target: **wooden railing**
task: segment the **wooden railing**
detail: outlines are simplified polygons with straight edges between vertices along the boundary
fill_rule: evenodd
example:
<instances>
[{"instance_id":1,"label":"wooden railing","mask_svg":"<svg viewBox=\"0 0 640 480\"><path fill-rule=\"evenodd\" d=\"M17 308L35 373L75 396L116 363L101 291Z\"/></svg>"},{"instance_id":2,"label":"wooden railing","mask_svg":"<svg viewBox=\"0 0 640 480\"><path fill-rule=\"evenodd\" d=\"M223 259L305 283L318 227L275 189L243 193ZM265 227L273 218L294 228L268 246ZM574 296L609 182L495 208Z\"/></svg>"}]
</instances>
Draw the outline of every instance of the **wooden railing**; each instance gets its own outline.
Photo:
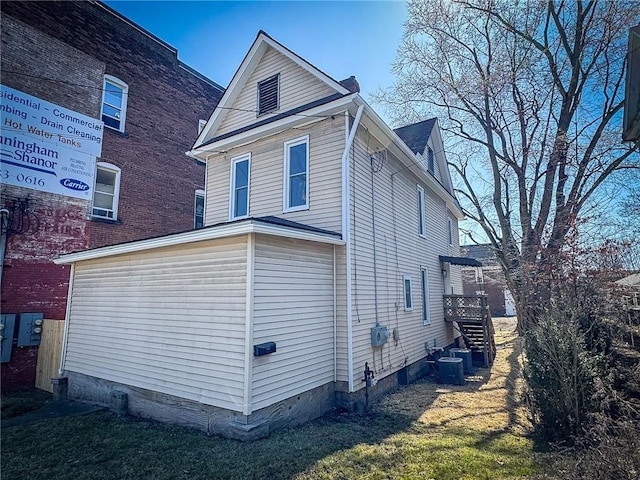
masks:
<instances>
[{"instance_id":1,"label":"wooden railing","mask_svg":"<svg viewBox=\"0 0 640 480\"><path fill-rule=\"evenodd\" d=\"M492 364L495 357L496 351L494 336L494 330L486 295L467 296L463 295L445 295L444 298L445 321L456 322L459 330L468 349L483 354L484 366L488 367Z\"/></svg>"},{"instance_id":2,"label":"wooden railing","mask_svg":"<svg viewBox=\"0 0 640 480\"><path fill-rule=\"evenodd\" d=\"M487 296L485 295L468 296L462 295L444 295L445 321L461 321L471 322L476 321L482 324L489 314Z\"/></svg>"}]
</instances>

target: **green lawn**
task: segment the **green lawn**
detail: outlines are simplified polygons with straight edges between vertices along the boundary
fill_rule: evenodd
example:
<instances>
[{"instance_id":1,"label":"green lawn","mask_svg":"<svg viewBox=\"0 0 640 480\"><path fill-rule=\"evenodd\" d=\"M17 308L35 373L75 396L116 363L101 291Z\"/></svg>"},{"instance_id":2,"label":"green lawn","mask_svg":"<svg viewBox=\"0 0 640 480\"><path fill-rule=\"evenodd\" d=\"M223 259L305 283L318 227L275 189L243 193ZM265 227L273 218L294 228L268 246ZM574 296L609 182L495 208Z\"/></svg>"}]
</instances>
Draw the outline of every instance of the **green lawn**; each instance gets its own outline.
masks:
<instances>
[{"instance_id":1,"label":"green lawn","mask_svg":"<svg viewBox=\"0 0 640 480\"><path fill-rule=\"evenodd\" d=\"M464 386L450 387L424 382L407 387L388 397L366 415L334 414L298 427L279 431L265 439L248 443L208 436L192 430L102 413L81 417L58 419L36 424L2 429L2 479L247 479L474 479L525 478L540 471L534 462L533 443L527 436L527 426L518 403L517 353L510 345L502 349L492 371L482 370Z\"/></svg>"}]
</instances>

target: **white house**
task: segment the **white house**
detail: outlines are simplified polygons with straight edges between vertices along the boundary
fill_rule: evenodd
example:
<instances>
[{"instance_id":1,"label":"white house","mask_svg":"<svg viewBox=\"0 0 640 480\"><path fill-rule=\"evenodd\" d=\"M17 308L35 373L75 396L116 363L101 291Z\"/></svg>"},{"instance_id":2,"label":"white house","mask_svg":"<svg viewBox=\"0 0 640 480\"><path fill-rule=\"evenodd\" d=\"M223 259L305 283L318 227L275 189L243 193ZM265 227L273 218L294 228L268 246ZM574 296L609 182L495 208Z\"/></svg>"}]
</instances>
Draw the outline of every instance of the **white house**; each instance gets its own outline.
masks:
<instances>
[{"instance_id":1,"label":"white house","mask_svg":"<svg viewBox=\"0 0 640 480\"><path fill-rule=\"evenodd\" d=\"M283 424L307 421L338 405L357 409L366 394L375 395L420 376L429 352L454 344L453 324L444 320L443 294L462 293L460 270L453 264L459 253L457 226L462 214L455 198L436 118L392 131L360 95L354 78L336 81L261 31L188 155L206 164L204 229L65 255L56 262L72 265L61 373L68 377L70 396L106 404L115 391L127 393L130 413L192 425L208 432L244 438L253 438ZM363 382L365 365L373 372L378 384Z\"/></svg>"}]
</instances>

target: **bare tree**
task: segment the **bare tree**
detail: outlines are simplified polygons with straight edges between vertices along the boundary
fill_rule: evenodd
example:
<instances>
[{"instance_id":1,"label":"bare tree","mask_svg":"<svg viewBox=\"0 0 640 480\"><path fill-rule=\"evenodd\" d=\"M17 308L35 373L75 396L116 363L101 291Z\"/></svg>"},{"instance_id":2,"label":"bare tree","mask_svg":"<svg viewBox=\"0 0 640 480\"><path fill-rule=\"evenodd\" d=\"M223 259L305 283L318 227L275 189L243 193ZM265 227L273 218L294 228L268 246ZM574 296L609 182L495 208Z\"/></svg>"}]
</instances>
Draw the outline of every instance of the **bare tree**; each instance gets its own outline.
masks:
<instances>
[{"instance_id":1,"label":"bare tree","mask_svg":"<svg viewBox=\"0 0 640 480\"><path fill-rule=\"evenodd\" d=\"M549 274L565 244L568 233L583 212L600 204L603 184L618 171L638 166L638 145L621 144L621 114L624 92L625 59L628 29L640 21L640 2L622 0L605 2L572 0L549 2L538 0L412 0L403 40L394 69L398 79L393 88L376 96L375 100L387 106L394 120L404 121L437 115L454 141L450 161L459 182L458 194L467 217L477 222L494 247L516 301L521 328L526 328L550 300Z\"/></svg>"}]
</instances>

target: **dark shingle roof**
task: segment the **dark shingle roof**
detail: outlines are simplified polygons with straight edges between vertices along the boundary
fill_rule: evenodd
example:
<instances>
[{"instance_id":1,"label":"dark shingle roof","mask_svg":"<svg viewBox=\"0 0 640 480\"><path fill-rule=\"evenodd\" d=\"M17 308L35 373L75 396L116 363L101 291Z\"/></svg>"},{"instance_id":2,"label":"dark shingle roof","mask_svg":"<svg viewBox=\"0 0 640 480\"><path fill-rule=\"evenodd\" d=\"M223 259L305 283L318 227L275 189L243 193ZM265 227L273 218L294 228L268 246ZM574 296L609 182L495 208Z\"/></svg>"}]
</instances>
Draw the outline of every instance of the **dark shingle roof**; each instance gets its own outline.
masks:
<instances>
[{"instance_id":1,"label":"dark shingle roof","mask_svg":"<svg viewBox=\"0 0 640 480\"><path fill-rule=\"evenodd\" d=\"M393 130L414 153L423 153L425 149L432 130L435 124L436 118L433 118L409 125L407 125Z\"/></svg>"},{"instance_id":2,"label":"dark shingle roof","mask_svg":"<svg viewBox=\"0 0 640 480\"><path fill-rule=\"evenodd\" d=\"M467 257L475 259L481 262L485 266L498 266L499 264L492 246L491 244L483 244L475 245L461 245L460 247L461 253Z\"/></svg>"}]
</instances>

